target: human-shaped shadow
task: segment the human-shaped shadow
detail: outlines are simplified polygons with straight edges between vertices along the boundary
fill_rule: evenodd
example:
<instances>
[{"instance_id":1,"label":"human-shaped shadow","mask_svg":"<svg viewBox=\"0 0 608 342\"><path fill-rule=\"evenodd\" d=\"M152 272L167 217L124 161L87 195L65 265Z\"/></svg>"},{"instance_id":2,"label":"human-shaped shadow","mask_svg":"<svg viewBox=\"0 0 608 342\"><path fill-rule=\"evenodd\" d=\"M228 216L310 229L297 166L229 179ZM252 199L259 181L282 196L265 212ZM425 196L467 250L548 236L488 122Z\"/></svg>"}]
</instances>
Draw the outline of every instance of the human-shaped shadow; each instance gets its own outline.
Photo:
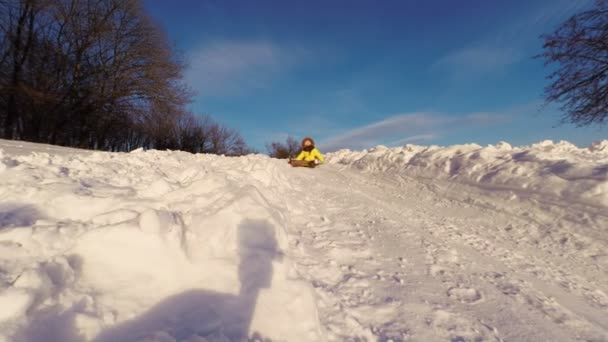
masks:
<instances>
[{"instance_id":1,"label":"human-shaped shadow","mask_svg":"<svg viewBox=\"0 0 608 342\"><path fill-rule=\"evenodd\" d=\"M125 322L100 333L94 340L99 342L120 341L156 341L187 340L196 337L202 337L209 341L246 341L250 337L248 333L255 309L256 301L260 290L271 286L273 272L272 261L281 257L272 225L263 220L245 220L238 226L239 262L238 270L240 283L240 290L238 296L205 290L192 290L167 298L137 318Z\"/></svg>"}]
</instances>

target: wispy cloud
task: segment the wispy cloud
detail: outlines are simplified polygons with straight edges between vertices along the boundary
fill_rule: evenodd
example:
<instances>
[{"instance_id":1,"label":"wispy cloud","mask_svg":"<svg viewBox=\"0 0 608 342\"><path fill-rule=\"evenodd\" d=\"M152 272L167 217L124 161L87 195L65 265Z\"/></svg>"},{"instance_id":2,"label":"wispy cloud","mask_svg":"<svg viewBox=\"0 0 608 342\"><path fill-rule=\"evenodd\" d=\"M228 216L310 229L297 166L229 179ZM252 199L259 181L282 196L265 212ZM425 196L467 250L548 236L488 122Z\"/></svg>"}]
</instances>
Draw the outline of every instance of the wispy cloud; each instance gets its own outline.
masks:
<instances>
[{"instance_id":1,"label":"wispy cloud","mask_svg":"<svg viewBox=\"0 0 608 342\"><path fill-rule=\"evenodd\" d=\"M476 126L487 126L497 124L509 120L508 116L496 113L481 112L458 116L449 116L437 113L408 113L395 115L386 119L347 131L324 141L320 145L324 150L331 151L343 148L360 149L372 147L381 144L396 145L419 141L430 141L437 138L442 130Z\"/></svg>"},{"instance_id":2,"label":"wispy cloud","mask_svg":"<svg viewBox=\"0 0 608 342\"><path fill-rule=\"evenodd\" d=\"M435 62L432 68L439 69L445 69L453 73L492 72L503 69L518 62L525 57L522 51L518 49L508 47L486 46L474 46L452 51Z\"/></svg>"},{"instance_id":3,"label":"wispy cloud","mask_svg":"<svg viewBox=\"0 0 608 342\"><path fill-rule=\"evenodd\" d=\"M440 137L441 136L437 133L429 133L425 134L422 134L410 136L400 140L392 142L387 145L391 146L398 146L413 143L425 142L434 140Z\"/></svg>"},{"instance_id":4,"label":"wispy cloud","mask_svg":"<svg viewBox=\"0 0 608 342\"><path fill-rule=\"evenodd\" d=\"M296 58L291 50L270 42L260 41L222 41L201 47L189 54L190 67L186 75L186 80L201 96L234 95L264 87L275 77L292 66Z\"/></svg>"},{"instance_id":5,"label":"wispy cloud","mask_svg":"<svg viewBox=\"0 0 608 342\"><path fill-rule=\"evenodd\" d=\"M537 53L529 51L532 45L541 46L538 37L546 30L556 25L567 17L576 13L588 5L592 4L594 0L556 0L545 3L541 6L512 20L499 28L480 37L476 41L461 48L449 52L433 63L430 69L445 72L448 76L458 78L474 76L480 74L490 74L504 71L510 66L532 57Z\"/></svg>"},{"instance_id":6,"label":"wispy cloud","mask_svg":"<svg viewBox=\"0 0 608 342\"><path fill-rule=\"evenodd\" d=\"M540 34L550 32L542 32L547 28L551 29L567 18L593 5L596 0L579 0L575 1L569 0L554 0L550 2L547 2L542 6L529 14L513 22L502 29L497 34L502 41L498 41L499 44L506 43L510 41L533 40L537 40Z\"/></svg>"}]
</instances>

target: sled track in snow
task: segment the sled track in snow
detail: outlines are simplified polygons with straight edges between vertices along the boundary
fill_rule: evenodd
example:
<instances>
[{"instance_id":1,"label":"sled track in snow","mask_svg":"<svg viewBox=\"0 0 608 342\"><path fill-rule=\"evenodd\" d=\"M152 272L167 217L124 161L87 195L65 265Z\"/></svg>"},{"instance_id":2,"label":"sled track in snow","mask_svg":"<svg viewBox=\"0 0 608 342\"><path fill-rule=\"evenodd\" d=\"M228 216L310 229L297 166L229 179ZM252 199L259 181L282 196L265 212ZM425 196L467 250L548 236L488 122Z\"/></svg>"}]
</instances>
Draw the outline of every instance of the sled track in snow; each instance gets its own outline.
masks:
<instances>
[{"instance_id":1,"label":"sled track in snow","mask_svg":"<svg viewBox=\"0 0 608 342\"><path fill-rule=\"evenodd\" d=\"M519 203L502 194L491 196L478 189L442 181L443 188L420 180L392 175L364 174L331 165L326 168L298 175L301 182L316 185L308 189L315 213L330 206L319 222L301 228L298 233L315 255L323 254L327 256L321 265L309 266L308 275L322 298L328 298L330 308L320 310L326 316L327 328L335 339L378 338L410 338L416 340L470 339L493 340L544 340L567 341L580 339L604 341L608 330L608 305L606 293L606 260L601 260L606 241L584 235L601 236L601 228L607 226L607 218L582 205L564 214L559 205L552 207L532 201ZM351 295L338 302L332 293L354 291L361 302L353 305ZM372 318L374 309L384 313L385 319ZM445 327L460 327L452 331L441 331ZM355 244L344 236L360 241ZM382 297L390 303L380 304ZM559 211L563 217L552 217Z\"/></svg>"}]
</instances>

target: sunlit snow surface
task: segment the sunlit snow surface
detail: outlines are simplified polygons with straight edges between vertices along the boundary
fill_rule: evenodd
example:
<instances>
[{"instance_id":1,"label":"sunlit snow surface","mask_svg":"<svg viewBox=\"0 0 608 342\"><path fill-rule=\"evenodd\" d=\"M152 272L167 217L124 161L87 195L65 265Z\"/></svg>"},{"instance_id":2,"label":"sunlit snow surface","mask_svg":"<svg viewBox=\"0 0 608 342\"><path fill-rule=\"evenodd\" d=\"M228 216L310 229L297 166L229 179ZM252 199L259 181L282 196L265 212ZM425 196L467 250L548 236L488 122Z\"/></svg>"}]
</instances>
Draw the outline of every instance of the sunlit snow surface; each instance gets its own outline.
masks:
<instances>
[{"instance_id":1,"label":"sunlit snow surface","mask_svg":"<svg viewBox=\"0 0 608 342\"><path fill-rule=\"evenodd\" d=\"M257 155L234 158L166 151L136 151L129 153L104 153L0 140L0 341L240 341L245 339L299 341L577 341L608 341L608 140L583 149L567 143L544 142L528 147L462 145L442 148L414 146L390 149L379 147L366 151L341 151L328 155L328 163L316 169L292 168L284 161Z\"/></svg>"}]
</instances>

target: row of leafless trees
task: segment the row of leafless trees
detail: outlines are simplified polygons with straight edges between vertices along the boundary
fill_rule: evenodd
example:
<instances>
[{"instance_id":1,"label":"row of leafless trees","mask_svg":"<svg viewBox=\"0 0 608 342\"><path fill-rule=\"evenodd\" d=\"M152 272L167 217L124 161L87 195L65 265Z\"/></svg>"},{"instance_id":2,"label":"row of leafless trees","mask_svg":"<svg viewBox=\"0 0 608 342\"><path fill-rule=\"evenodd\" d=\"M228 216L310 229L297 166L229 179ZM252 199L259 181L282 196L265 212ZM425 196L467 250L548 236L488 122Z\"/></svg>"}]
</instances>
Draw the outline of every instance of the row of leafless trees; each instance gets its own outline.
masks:
<instances>
[{"instance_id":1,"label":"row of leafless trees","mask_svg":"<svg viewBox=\"0 0 608 342\"><path fill-rule=\"evenodd\" d=\"M266 144L266 148L270 156L274 158L284 159L291 158L295 158L299 154L301 150L300 143L294 138L290 136L287 136L284 142L280 141L274 141L270 143Z\"/></svg>"},{"instance_id":2,"label":"row of leafless trees","mask_svg":"<svg viewBox=\"0 0 608 342\"><path fill-rule=\"evenodd\" d=\"M185 65L182 59L174 53L164 33L145 13L140 0L0 0L0 136L6 139L16 139L87 148L109 150L128 150L138 147L180 149L195 152L241 154L249 151L239 133L222 126L207 117L198 117L185 110L193 95L181 81Z\"/></svg>"},{"instance_id":3,"label":"row of leafless trees","mask_svg":"<svg viewBox=\"0 0 608 342\"><path fill-rule=\"evenodd\" d=\"M167 149L187 151L195 153L205 153L222 154L234 156L243 155L255 152L253 149L249 148L240 134L235 130L227 127L218 123L208 116L196 116L186 112L175 116L160 115L144 123L141 129L144 134L139 144L124 149L128 150L138 146L153 147L157 149Z\"/></svg>"}]
</instances>

